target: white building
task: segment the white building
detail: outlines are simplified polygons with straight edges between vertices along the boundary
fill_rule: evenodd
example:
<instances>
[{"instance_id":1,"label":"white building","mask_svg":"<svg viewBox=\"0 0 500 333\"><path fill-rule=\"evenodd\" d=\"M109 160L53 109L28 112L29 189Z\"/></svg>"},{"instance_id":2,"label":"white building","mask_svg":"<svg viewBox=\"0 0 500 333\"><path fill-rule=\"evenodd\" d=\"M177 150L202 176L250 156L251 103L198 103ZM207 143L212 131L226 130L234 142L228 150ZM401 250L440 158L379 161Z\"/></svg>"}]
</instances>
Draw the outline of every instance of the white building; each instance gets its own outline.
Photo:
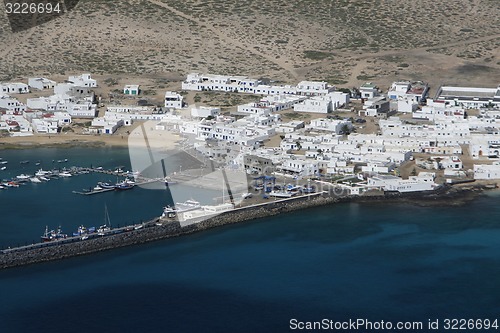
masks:
<instances>
[{"instance_id":1,"label":"white building","mask_svg":"<svg viewBox=\"0 0 500 333\"><path fill-rule=\"evenodd\" d=\"M20 102L16 99L5 95L0 95L0 108L1 108L14 112L21 112L26 111L26 105Z\"/></svg>"},{"instance_id":2,"label":"white building","mask_svg":"<svg viewBox=\"0 0 500 333\"><path fill-rule=\"evenodd\" d=\"M13 83L0 83L0 94L6 95L9 94L18 94L29 93L29 87L27 84L15 82Z\"/></svg>"},{"instance_id":3,"label":"white building","mask_svg":"<svg viewBox=\"0 0 500 333\"><path fill-rule=\"evenodd\" d=\"M91 74L86 73L79 76L69 76L68 81L70 83L78 87L86 87L93 88L97 87L97 82L96 80L91 78Z\"/></svg>"},{"instance_id":4,"label":"white building","mask_svg":"<svg viewBox=\"0 0 500 333\"><path fill-rule=\"evenodd\" d=\"M91 126L95 128L95 132L99 134L111 134L115 133L118 128L124 125L124 121L121 119L112 119L105 117L103 117L93 118Z\"/></svg>"},{"instance_id":5,"label":"white building","mask_svg":"<svg viewBox=\"0 0 500 333\"><path fill-rule=\"evenodd\" d=\"M456 106L467 108L479 108L489 106L497 108L500 108L500 86L493 88L466 87L446 86L441 86L438 90L436 99L444 101Z\"/></svg>"},{"instance_id":6,"label":"white building","mask_svg":"<svg viewBox=\"0 0 500 333\"><path fill-rule=\"evenodd\" d=\"M39 90L53 89L55 87L56 83L56 82L46 78L40 77L37 77L33 78L28 78L28 86Z\"/></svg>"},{"instance_id":7,"label":"white building","mask_svg":"<svg viewBox=\"0 0 500 333\"><path fill-rule=\"evenodd\" d=\"M417 104L424 100L428 94L429 88L428 84L421 82L400 81L398 82L394 82L388 92L389 99L396 100L407 100Z\"/></svg>"},{"instance_id":8,"label":"white building","mask_svg":"<svg viewBox=\"0 0 500 333\"><path fill-rule=\"evenodd\" d=\"M96 117L97 112L96 107L96 105L89 102L88 102L80 101L82 102L73 103L69 104L67 110L69 114L70 115L74 118L92 118Z\"/></svg>"},{"instance_id":9,"label":"white building","mask_svg":"<svg viewBox=\"0 0 500 333\"><path fill-rule=\"evenodd\" d=\"M368 178L367 187L375 189L380 189L386 191L395 191L403 193L407 192L426 191L434 190L438 185L434 182L433 178L427 174L416 176L410 176L409 179L403 179L399 177L388 175L381 175L373 176Z\"/></svg>"},{"instance_id":10,"label":"white building","mask_svg":"<svg viewBox=\"0 0 500 333\"><path fill-rule=\"evenodd\" d=\"M165 94L165 107L170 108L182 108L183 106L183 96L174 92L168 91Z\"/></svg>"},{"instance_id":11,"label":"white building","mask_svg":"<svg viewBox=\"0 0 500 333\"><path fill-rule=\"evenodd\" d=\"M127 95L132 95L134 96L139 95L139 85L125 85L123 91L124 94Z\"/></svg>"},{"instance_id":12,"label":"white building","mask_svg":"<svg viewBox=\"0 0 500 333\"><path fill-rule=\"evenodd\" d=\"M324 131L333 132L337 134L342 134L343 128L347 126L350 130L352 127L352 122L345 120L339 120L324 118L320 118L311 120L311 122L304 127L307 129L317 130Z\"/></svg>"},{"instance_id":13,"label":"white building","mask_svg":"<svg viewBox=\"0 0 500 333\"><path fill-rule=\"evenodd\" d=\"M366 82L366 83L361 86L360 86L359 90L361 95L361 98L366 99L373 98L377 96L379 96L379 91L377 86L370 82Z\"/></svg>"},{"instance_id":14,"label":"white building","mask_svg":"<svg viewBox=\"0 0 500 333\"><path fill-rule=\"evenodd\" d=\"M219 115L220 113L220 108L215 107L211 107L201 106L199 107L192 107L191 110L191 116L197 118L215 117Z\"/></svg>"},{"instance_id":15,"label":"white building","mask_svg":"<svg viewBox=\"0 0 500 333\"><path fill-rule=\"evenodd\" d=\"M315 96L294 105L294 111L299 112L324 113L330 113L334 110L332 101L329 97L325 96Z\"/></svg>"},{"instance_id":16,"label":"white building","mask_svg":"<svg viewBox=\"0 0 500 333\"><path fill-rule=\"evenodd\" d=\"M58 121L54 119L55 120L45 119L47 118L44 118L40 119L34 119L32 120L32 124L33 128L36 133L53 134L57 133L59 128Z\"/></svg>"},{"instance_id":17,"label":"white building","mask_svg":"<svg viewBox=\"0 0 500 333\"><path fill-rule=\"evenodd\" d=\"M500 179L500 163L496 162L494 164L488 165L480 165L474 164L473 167L474 175L474 179L478 180L499 179Z\"/></svg>"}]
</instances>

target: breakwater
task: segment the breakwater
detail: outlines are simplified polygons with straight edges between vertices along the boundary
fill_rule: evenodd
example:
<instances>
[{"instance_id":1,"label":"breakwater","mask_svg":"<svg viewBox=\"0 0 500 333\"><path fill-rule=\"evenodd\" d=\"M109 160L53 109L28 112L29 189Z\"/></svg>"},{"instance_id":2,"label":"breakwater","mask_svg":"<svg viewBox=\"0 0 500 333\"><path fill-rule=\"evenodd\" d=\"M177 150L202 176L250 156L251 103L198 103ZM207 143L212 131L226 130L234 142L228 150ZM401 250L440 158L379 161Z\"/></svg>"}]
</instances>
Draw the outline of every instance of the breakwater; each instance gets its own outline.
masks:
<instances>
[{"instance_id":1,"label":"breakwater","mask_svg":"<svg viewBox=\"0 0 500 333\"><path fill-rule=\"evenodd\" d=\"M183 235L225 225L272 216L297 210L343 202L365 202L390 201L406 202L414 204L460 204L476 197L487 187L482 185L476 185L469 187L457 188L450 186L443 186L435 191L403 194L399 193L389 193L367 196L340 196L328 193L324 193L311 196L303 196L285 200L271 201L265 204L245 207L230 211L199 222L182 227L177 220L165 220L158 218L147 222L139 229L131 228L127 231L116 234L69 243L55 244L38 244L36 248L29 248L20 250L14 249L0 253L0 268L7 268L73 257L121 247L135 245Z\"/></svg>"}]
</instances>

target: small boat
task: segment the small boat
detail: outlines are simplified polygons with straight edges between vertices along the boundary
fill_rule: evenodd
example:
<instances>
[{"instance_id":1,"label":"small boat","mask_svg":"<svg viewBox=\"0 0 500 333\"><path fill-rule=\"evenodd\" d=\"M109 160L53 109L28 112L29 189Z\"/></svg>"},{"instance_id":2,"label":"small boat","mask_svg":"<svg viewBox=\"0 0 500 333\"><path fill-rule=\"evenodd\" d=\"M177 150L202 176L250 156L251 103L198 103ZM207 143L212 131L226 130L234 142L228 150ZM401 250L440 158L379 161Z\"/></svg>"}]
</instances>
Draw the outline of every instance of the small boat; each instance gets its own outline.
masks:
<instances>
[{"instance_id":1,"label":"small boat","mask_svg":"<svg viewBox=\"0 0 500 333\"><path fill-rule=\"evenodd\" d=\"M193 200L188 200L182 203L175 203L175 209L177 213L179 213L194 210L201 208L201 204L197 201Z\"/></svg>"},{"instance_id":2,"label":"small boat","mask_svg":"<svg viewBox=\"0 0 500 333\"><path fill-rule=\"evenodd\" d=\"M35 162L37 163L34 165L38 166L42 163L38 162Z\"/></svg>"},{"instance_id":3,"label":"small boat","mask_svg":"<svg viewBox=\"0 0 500 333\"><path fill-rule=\"evenodd\" d=\"M39 183L43 182L38 178L36 177L32 177L31 179L30 177L30 181L33 183Z\"/></svg>"},{"instance_id":4,"label":"small boat","mask_svg":"<svg viewBox=\"0 0 500 333\"><path fill-rule=\"evenodd\" d=\"M111 189L115 188L115 185L110 184L106 182L99 182L98 185L103 189Z\"/></svg>"},{"instance_id":5,"label":"small boat","mask_svg":"<svg viewBox=\"0 0 500 333\"><path fill-rule=\"evenodd\" d=\"M61 227L59 226L57 230L58 231L51 230L49 233L48 228L48 226L46 226L45 232L41 237L42 242L48 242L56 240L61 239L67 238L67 235L62 233Z\"/></svg>"},{"instance_id":6,"label":"small boat","mask_svg":"<svg viewBox=\"0 0 500 333\"><path fill-rule=\"evenodd\" d=\"M175 184L178 182L173 180L169 177L165 177L164 180L166 186L168 187L170 185Z\"/></svg>"},{"instance_id":7,"label":"small boat","mask_svg":"<svg viewBox=\"0 0 500 333\"><path fill-rule=\"evenodd\" d=\"M22 174L15 177L20 180L26 180L32 177L29 176L24 174Z\"/></svg>"},{"instance_id":8,"label":"small boat","mask_svg":"<svg viewBox=\"0 0 500 333\"><path fill-rule=\"evenodd\" d=\"M3 166L5 167L1 167L0 169L1 171L6 170L7 167Z\"/></svg>"},{"instance_id":9,"label":"small boat","mask_svg":"<svg viewBox=\"0 0 500 333\"><path fill-rule=\"evenodd\" d=\"M35 176L44 176L48 174L50 172L48 171L44 171L43 169L39 169L35 174Z\"/></svg>"},{"instance_id":10,"label":"small boat","mask_svg":"<svg viewBox=\"0 0 500 333\"><path fill-rule=\"evenodd\" d=\"M135 186L135 182L127 178L123 181L118 183L115 185L115 189L120 190L127 190L131 189Z\"/></svg>"},{"instance_id":11,"label":"small boat","mask_svg":"<svg viewBox=\"0 0 500 333\"><path fill-rule=\"evenodd\" d=\"M141 225L134 226L134 230L137 230L143 228L143 227L142 223Z\"/></svg>"},{"instance_id":12,"label":"small boat","mask_svg":"<svg viewBox=\"0 0 500 333\"><path fill-rule=\"evenodd\" d=\"M39 179L43 181L50 181L50 178L48 178L44 176L40 176Z\"/></svg>"},{"instance_id":13,"label":"small boat","mask_svg":"<svg viewBox=\"0 0 500 333\"><path fill-rule=\"evenodd\" d=\"M79 236L86 235L87 233L87 228L82 225L80 225L77 230L77 232L75 232L74 231L73 236Z\"/></svg>"},{"instance_id":14,"label":"small boat","mask_svg":"<svg viewBox=\"0 0 500 333\"><path fill-rule=\"evenodd\" d=\"M127 190L131 189L136 185L132 184L129 184L125 182L121 182L116 184L115 187L116 190Z\"/></svg>"},{"instance_id":15,"label":"small boat","mask_svg":"<svg viewBox=\"0 0 500 333\"><path fill-rule=\"evenodd\" d=\"M110 231L111 229L111 224L107 207L106 203L105 205L104 224L105 225L101 225L97 230L98 235L103 236L104 236L105 233Z\"/></svg>"},{"instance_id":16,"label":"small boat","mask_svg":"<svg viewBox=\"0 0 500 333\"><path fill-rule=\"evenodd\" d=\"M4 185L8 187L13 187L18 188L20 186L17 182L11 181L4 184Z\"/></svg>"},{"instance_id":17,"label":"small boat","mask_svg":"<svg viewBox=\"0 0 500 333\"><path fill-rule=\"evenodd\" d=\"M269 196L272 196L280 198L290 198L292 197L292 193L281 191L271 191L269 194Z\"/></svg>"},{"instance_id":18,"label":"small boat","mask_svg":"<svg viewBox=\"0 0 500 333\"><path fill-rule=\"evenodd\" d=\"M4 190L8 188L2 185L0 185L0 190Z\"/></svg>"},{"instance_id":19,"label":"small boat","mask_svg":"<svg viewBox=\"0 0 500 333\"><path fill-rule=\"evenodd\" d=\"M21 161L20 164L27 164L31 161L27 160L23 160L25 161Z\"/></svg>"},{"instance_id":20,"label":"small boat","mask_svg":"<svg viewBox=\"0 0 500 333\"><path fill-rule=\"evenodd\" d=\"M7 161L0 161L0 164L6 164L9 162Z\"/></svg>"},{"instance_id":21,"label":"small boat","mask_svg":"<svg viewBox=\"0 0 500 333\"><path fill-rule=\"evenodd\" d=\"M57 160L58 163L64 163L68 162L68 159L63 159L65 160Z\"/></svg>"},{"instance_id":22,"label":"small boat","mask_svg":"<svg viewBox=\"0 0 500 333\"><path fill-rule=\"evenodd\" d=\"M64 172L60 172L59 175L61 177L71 177L72 175L72 174L66 171L62 171Z\"/></svg>"},{"instance_id":23,"label":"small boat","mask_svg":"<svg viewBox=\"0 0 500 333\"><path fill-rule=\"evenodd\" d=\"M93 191L99 191L104 189L100 186L98 185L97 185L93 188Z\"/></svg>"}]
</instances>

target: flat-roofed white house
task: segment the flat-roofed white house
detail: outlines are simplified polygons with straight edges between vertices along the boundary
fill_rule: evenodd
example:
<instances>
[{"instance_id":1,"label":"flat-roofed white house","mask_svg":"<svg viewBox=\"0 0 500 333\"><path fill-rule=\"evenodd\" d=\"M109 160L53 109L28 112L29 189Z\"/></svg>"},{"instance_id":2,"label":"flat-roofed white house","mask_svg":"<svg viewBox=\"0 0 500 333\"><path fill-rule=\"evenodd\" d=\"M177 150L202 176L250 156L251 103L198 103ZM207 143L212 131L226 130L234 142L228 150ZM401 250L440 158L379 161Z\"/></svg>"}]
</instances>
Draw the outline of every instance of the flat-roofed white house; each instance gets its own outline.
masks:
<instances>
[{"instance_id":1,"label":"flat-roofed white house","mask_svg":"<svg viewBox=\"0 0 500 333\"><path fill-rule=\"evenodd\" d=\"M388 92L389 99L396 100L402 99L411 101L417 104L427 97L429 89L428 84L420 81L415 82L405 81L401 81L397 82L394 82Z\"/></svg>"},{"instance_id":2,"label":"flat-roofed white house","mask_svg":"<svg viewBox=\"0 0 500 333\"><path fill-rule=\"evenodd\" d=\"M167 91L165 94L165 107L178 109L183 107L183 96L177 93L171 91Z\"/></svg>"},{"instance_id":3,"label":"flat-roofed white house","mask_svg":"<svg viewBox=\"0 0 500 333\"><path fill-rule=\"evenodd\" d=\"M302 81L297 84L296 89L296 93L300 95L311 96L325 95L335 90L335 87L329 86L327 82L321 81Z\"/></svg>"},{"instance_id":4,"label":"flat-roofed white house","mask_svg":"<svg viewBox=\"0 0 500 333\"><path fill-rule=\"evenodd\" d=\"M16 99L5 95L0 95L0 108L15 112L21 112L26 111L26 105L22 103Z\"/></svg>"},{"instance_id":5,"label":"flat-roofed white house","mask_svg":"<svg viewBox=\"0 0 500 333\"><path fill-rule=\"evenodd\" d=\"M78 87L88 87L93 88L97 87L97 81L94 79L92 79L91 74L85 73L86 74L82 74L79 76L69 76L67 81Z\"/></svg>"},{"instance_id":6,"label":"flat-roofed white house","mask_svg":"<svg viewBox=\"0 0 500 333\"><path fill-rule=\"evenodd\" d=\"M219 115L221 110L219 109L221 108L214 107L200 106L198 107L192 107L191 110L191 116L197 118L215 117Z\"/></svg>"},{"instance_id":7,"label":"flat-roofed white house","mask_svg":"<svg viewBox=\"0 0 500 333\"><path fill-rule=\"evenodd\" d=\"M117 129L124 125L124 121L121 119L112 119L105 117L103 117L93 118L91 126L94 127L94 132L98 133L99 134L111 134L115 133Z\"/></svg>"},{"instance_id":8,"label":"flat-roofed white house","mask_svg":"<svg viewBox=\"0 0 500 333\"><path fill-rule=\"evenodd\" d=\"M125 85L123 91L124 94L126 95L130 95L134 96L139 95L140 92L139 85Z\"/></svg>"},{"instance_id":9,"label":"flat-roofed white house","mask_svg":"<svg viewBox=\"0 0 500 333\"><path fill-rule=\"evenodd\" d=\"M437 186L437 185L432 178L426 175L421 176L411 176L407 179L403 179L399 177L388 175L376 175L368 178L367 185L369 188L380 189L387 191L395 191L403 193L408 192L423 191L427 191L434 190Z\"/></svg>"},{"instance_id":10,"label":"flat-roofed white house","mask_svg":"<svg viewBox=\"0 0 500 333\"><path fill-rule=\"evenodd\" d=\"M89 102L81 101L78 102L69 104L67 110L69 114L70 115L74 118L95 118L97 113L96 106L96 105Z\"/></svg>"},{"instance_id":11,"label":"flat-roofed white house","mask_svg":"<svg viewBox=\"0 0 500 333\"><path fill-rule=\"evenodd\" d=\"M361 85L359 89L361 96L361 98L366 99L373 98L377 96L379 96L379 91L377 86L371 82L367 82L362 85Z\"/></svg>"},{"instance_id":12,"label":"flat-roofed white house","mask_svg":"<svg viewBox=\"0 0 500 333\"><path fill-rule=\"evenodd\" d=\"M447 86L441 86L436 94L435 100L441 100L450 103L451 105L460 106L466 108L478 108L485 107L500 108L500 84L498 87L494 88L467 87Z\"/></svg>"},{"instance_id":13,"label":"flat-roofed white house","mask_svg":"<svg viewBox=\"0 0 500 333\"><path fill-rule=\"evenodd\" d=\"M10 83L0 83L0 94L6 95L7 94L20 94L29 93L29 86L26 84L17 82L14 82Z\"/></svg>"},{"instance_id":14,"label":"flat-roofed white house","mask_svg":"<svg viewBox=\"0 0 500 333\"><path fill-rule=\"evenodd\" d=\"M480 165L474 164L473 167L474 175L474 179L478 180L499 179L500 179L500 163L498 162L494 162L493 164L489 165L482 164Z\"/></svg>"},{"instance_id":15,"label":"flat-roofed white house","mask_svg":"<svg viewBox=\"0 0 500 333\"><path fill-rule=\"evenodd\" d=\"M56 83L55 81L45 78L41 77L35 77L33 78L28 78L28 86L39 90L43 90L52 89L55 87Z\"/></svg>"},{"instance_id":16,"label":"flat-roofed white house","mask_svg":"<svg viewBox=\"0 0 500 333\"><path fill-rule=\"evenodd\" d=\"M322 113L331 113L334 109L333 104L331 100L328 96L314 96L294 105L294 111L299 112Z\"/></svg>"},{"instance_id":17,"label":"flat-roofed white house","mask_svg":"<svg viewBox=\"0 0 500 333\"><path fill-rule=\"evenodd\" d=\"M34 131L38 133L53 134L57 133L59 128L58 121L54 119L43 118L41 119L34 119L32 120L32 124Z\"/></svg>"},{"instance_id":18,"label":"flat-roofed white house","mask_svg":"<svg viewBox=\"0 0 500 333\"><path fill-rule=\"evenodd\" d=\"M344 120L339 120L324 118L319 118L317 119L311 120L311 122L304 127L307 129L318 130L322 131L335 132L336 134L340 134L346 125L349 129L352 129L352 122Z\"/></svg>"}]
</instances>

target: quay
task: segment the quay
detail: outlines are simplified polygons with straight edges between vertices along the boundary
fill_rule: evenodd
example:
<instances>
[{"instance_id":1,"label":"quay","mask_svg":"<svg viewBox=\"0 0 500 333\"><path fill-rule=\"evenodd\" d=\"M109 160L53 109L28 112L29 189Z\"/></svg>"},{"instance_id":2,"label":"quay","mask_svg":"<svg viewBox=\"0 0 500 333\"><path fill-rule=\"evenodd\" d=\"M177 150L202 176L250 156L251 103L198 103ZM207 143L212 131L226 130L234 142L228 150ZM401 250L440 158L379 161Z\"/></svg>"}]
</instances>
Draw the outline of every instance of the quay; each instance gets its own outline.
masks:
<instances>
[{"instance_id":1,"label":"quay","mask_svg":"<svg viewBox=\"0 0 500 333\"><path fill-rule=\"evenodd\" d=\"M155 218L146 222L110 230L102 236L96 234L86 240L81 237L71 237L58 241L34 244L20 247L5 249L0 251L0 269L25 265L73 257L127 246L140 244L193 233L216 227L257 219L309 208L329 205L341 202L401 202L425 205L452 205L463 204L475 198L488 188L488 184L475 184L473 188L445 185L434 191L429 191L405 193L385 193L367 196L352 195L340 196L330 192L323 192L312 195L303 195L291 198L270 201L266 203L246 206L230 210L209 218L198 221L193 220L184 226L177 219Z\"/></svg>"}]
</instances>

